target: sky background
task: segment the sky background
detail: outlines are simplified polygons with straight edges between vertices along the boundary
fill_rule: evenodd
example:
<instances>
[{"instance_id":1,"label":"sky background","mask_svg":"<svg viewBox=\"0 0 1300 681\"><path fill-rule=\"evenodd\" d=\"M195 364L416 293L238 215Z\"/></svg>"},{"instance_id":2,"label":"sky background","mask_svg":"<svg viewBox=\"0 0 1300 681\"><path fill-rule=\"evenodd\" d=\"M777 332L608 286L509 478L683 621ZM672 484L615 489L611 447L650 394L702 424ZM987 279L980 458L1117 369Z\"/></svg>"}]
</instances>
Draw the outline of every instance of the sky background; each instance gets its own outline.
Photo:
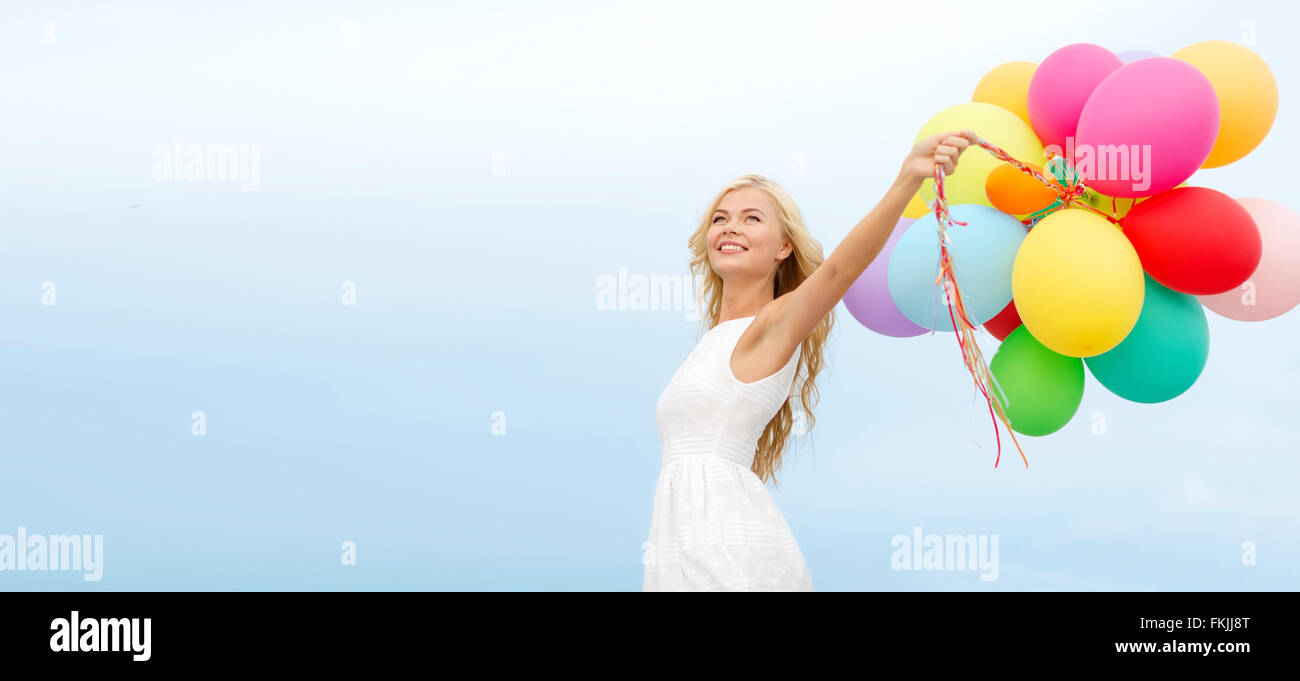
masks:
<instances>
[{"instance_id":1,"label":"sky background","mask_svg":"<svg viewBox=\"0 0 1300 681\"><path fill-rule=\"evenodd\" d=\"M0 265L0 534L104 534L103 580L90 583L74 572L0 572L0 590L639 590L660 450L653 407L697 337L690 309L599 309L602 276L687 276L687 239L716 190L738 174L760 172L788 187L827 254L884 194L919 128L936 112L967 100L985 72L1008 60L1036 61L1074 41L1167 54L1199 40L1245 41L1270 64L1281 91L1277 120L1261 147L1231 166L1197 172L1190 184L1293 203L1300 65L1295 8L1272 2L1089 3L1067 13L1051 2L767 3L231 2L197 5L160 2L6 2L0 21ZM1300 428L1296 420L1300 312L1253 324L1209 314L1210 358L1198 383L1174 401L1144 406L1111 395L1089 375L1078 416L1052 436L1020 438L1031 468L1010 448L995 470L993 432L950 334L891 339L864 329L839 305L812 434L795 440L773 493L802 548L817 590L1295 590L1300 559ZM999 535L999 578L985 583L973 572L893 571L891 538L920 526L925 533ZM155 180L154 149L178 139L194 145L258 145L260 182ZM1257 544L1257 566L1241 564L1244 541ZM340 561L342 542L356 542L356 565ZM191 434L193 412L205 413L206 435ZM344 281L355 284L356 305L342 304ZM41 304L47 281L54 283L57 305ZM989 360L997 340L981 335Z\"/></svg>"}]
</instances>

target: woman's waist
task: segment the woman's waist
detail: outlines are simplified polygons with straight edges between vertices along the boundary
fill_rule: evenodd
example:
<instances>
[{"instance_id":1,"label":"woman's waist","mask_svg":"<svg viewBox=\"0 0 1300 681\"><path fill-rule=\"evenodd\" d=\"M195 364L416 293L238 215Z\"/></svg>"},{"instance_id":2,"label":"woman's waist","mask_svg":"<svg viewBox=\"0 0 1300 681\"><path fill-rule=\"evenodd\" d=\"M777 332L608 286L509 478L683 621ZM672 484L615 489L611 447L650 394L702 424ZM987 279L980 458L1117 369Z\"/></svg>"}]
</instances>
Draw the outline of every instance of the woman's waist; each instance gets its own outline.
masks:
<instances>
[{"instance_id":1,"label":"woman's waist","mask_svg":"<svg viewBox=\"0 0 1300 681\"><path fill-rule=\"evenodd\" d=\"M686 460L698 459L707 461L716 460L730 463L748 470L752 467L757 443L744 442L715 436L692 438L678 438L664 443L662 454L662 462L664 466Z\"/></svg>"}]
</instances>

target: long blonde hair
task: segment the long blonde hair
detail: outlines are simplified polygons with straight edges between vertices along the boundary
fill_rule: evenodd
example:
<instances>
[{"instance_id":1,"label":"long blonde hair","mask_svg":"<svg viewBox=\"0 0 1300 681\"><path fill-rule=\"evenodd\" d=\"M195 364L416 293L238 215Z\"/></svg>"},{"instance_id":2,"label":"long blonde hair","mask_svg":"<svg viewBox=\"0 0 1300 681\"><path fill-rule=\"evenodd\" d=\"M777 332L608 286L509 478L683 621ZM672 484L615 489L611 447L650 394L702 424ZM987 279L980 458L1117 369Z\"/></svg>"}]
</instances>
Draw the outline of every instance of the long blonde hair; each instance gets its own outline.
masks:
<instances>
[{"instance_id":1,"label":"long blonde hair","mask_svg":"<svg viewBox=\"0 0 1300 681\"><path fill-rule=\"evenodd\" d=\"M761 175L749 174L738 178L726 185L712 201L688 242L691 253L690 268L697 285L698 308L701 312L701 334L716 325L719 320L724 280L709 264L707 238L712 216L725 195L735 189L754 187L765 191L777 206L784 238L791 242L793 250L778 266L773 283L773 299L793 290L813 273L824 261L821 244L808 232L797 204L784 188ZM820 396L814 381L824 366L823 349L835 320L832 309L801 343L801 356L796 373L796 384L802 383L799 393L809 433L815 422L812 411ZM771 480L776 486L775 472L780 468L793 423L792 398L786 400L767 425L758 441L752 471L764 482Z\"/></svg>"}]
</instances>

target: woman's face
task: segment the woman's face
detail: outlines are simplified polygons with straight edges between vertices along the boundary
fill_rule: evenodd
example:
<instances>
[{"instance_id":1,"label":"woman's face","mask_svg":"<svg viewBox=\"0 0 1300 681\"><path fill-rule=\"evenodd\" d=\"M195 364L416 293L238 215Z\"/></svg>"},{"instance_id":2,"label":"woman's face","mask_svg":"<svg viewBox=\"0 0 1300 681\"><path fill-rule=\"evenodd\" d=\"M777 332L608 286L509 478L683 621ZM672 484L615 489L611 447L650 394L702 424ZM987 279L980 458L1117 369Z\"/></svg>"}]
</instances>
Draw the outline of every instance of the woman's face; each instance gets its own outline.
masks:
<instances>
[{"instance_id":1,"label":"woman's face","mask_svg":"<svg viewBox=\"0 0 1300 681\"><path fill-rule=\"evenodd\" d=\"M712 215L706 242L709 248L709 259L713 268L724 280L735 276L748 277L767 277L772 275L782 260L789 256L792 247L784 238L777 209L774 202L766 192L756 187L745 187L727 192Z\"/></svg>"}]
</instances>

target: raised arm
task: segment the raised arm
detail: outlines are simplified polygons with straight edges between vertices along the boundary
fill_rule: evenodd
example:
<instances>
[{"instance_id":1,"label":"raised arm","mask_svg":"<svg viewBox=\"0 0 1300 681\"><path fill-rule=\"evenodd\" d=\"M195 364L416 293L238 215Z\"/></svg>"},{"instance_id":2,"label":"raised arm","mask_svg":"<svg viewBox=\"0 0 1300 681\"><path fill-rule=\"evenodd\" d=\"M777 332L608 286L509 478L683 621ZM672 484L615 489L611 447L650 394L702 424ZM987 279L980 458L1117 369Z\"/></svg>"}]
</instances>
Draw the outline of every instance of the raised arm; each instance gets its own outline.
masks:
<instances>
[{"instance_id":1,"label":"raised arm","mask_svg":"<svg viewBox=\"0 0 1300 681\"><path fill-rule=\"evenodd\" d=\"M935 164L941 164L948 176L955 172L959 155L978 137L970 129L936 134L920 141L908 154L896 179L879 202L852 230L811 276L793 290L777 298L763 310L767 319L756 318L755 323L762 323L768 345L792 351L838 303L861 274L880 253L910 200L925 179L933 176Z\"/></svg>"}]
</instances>

